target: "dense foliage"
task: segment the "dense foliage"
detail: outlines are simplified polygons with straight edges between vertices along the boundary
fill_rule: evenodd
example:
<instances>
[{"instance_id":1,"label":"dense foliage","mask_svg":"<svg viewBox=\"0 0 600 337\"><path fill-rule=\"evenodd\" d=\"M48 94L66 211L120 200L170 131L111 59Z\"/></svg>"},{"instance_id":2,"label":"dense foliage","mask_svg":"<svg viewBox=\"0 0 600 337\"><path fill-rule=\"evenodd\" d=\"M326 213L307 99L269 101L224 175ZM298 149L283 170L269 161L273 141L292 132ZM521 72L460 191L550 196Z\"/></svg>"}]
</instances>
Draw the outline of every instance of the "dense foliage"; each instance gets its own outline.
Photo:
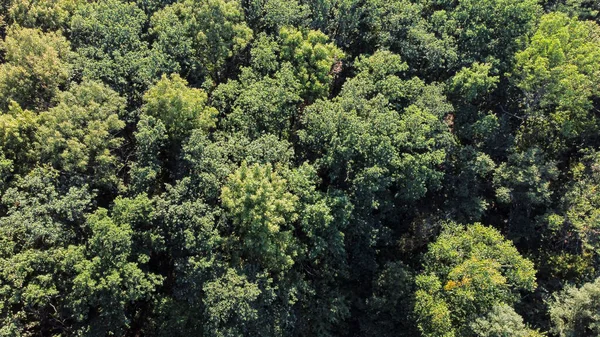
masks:
<instances>
[{"instance_id":1,"label":"dense foliage","mask_svg":"<svg viewBox=\"0 0 600 337\"><path fill-rule=\"evenodd\" d=\"M0 336L259 336L600 337L600 3L592 0L121 0L3 0L0 11Z\"/></svg>"}]
</instances>

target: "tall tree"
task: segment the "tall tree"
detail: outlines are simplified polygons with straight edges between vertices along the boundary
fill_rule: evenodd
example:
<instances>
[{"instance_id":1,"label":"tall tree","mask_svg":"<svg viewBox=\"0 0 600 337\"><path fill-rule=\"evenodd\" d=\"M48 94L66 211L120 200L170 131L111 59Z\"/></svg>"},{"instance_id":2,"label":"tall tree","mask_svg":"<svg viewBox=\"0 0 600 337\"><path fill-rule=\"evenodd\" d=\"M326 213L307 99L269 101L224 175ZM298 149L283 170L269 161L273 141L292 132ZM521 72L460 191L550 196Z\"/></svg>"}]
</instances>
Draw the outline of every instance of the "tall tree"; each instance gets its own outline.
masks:
<instances>
[{"instance_id":1,"label":"tall tree","mask_svg":"<svg viewBox=\"0 0 600 337\"><path fill-rule=\"evenodd\" d=\"M4 58L6 62L0 65L0 109L6 109L12 99L24 108L40 110L47 109L60 89L64 87L71 74L69 62L71 57L70 44L61 34L52 32L46 34L37 29L21 28L17 26L9 29L5 38L0 45L4 53Z\"/></svg>"},{"instance_id":2,"label":"tall tree","mask_svg":"<svg viewBox=\"0 0 600 337\"><path fill-rule=\"evenodd\" d=\"M518 290L530 291L536 288L535 270L532 262L522 257L510 241L505 240L497 230L478 224L466 226L449 223L437 239L430 245L424 259L424 270L416 279L417 286L415 310L418 320L419 328L424 336L461 336L473 334L471 323L478 317L487 315L492 312L497 305L511 305L519 300Z\"/></svg>"},{"instance_id":3,"label":"tall tree","mask_svg":"<svg viewBox=\"0 0 600 337\"><path fill-rule=\"evenodd\" d=\"M205 81L212 81L214 86L224 79L226 61L233 57L246 47L252 38L253 32L245 23L243 10L238 0L184 0L172 4L155 13L152 17L152 33L156 35L157 39L154 45L155 49L162 51L179 64L184 77L197 86Z\"/></svg>"}]
</instances>

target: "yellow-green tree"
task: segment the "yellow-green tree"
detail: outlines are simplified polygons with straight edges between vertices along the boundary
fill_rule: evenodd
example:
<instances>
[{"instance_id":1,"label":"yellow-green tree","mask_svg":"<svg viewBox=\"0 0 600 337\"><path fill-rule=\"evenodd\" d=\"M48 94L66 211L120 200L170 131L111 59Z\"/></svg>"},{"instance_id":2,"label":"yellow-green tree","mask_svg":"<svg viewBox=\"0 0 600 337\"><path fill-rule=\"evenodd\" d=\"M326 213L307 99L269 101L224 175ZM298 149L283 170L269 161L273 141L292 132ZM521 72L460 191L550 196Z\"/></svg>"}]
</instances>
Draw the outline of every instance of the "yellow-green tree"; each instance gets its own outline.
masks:
<instances>
[{"instance_id":1,"label":"yellow-green tree","mask_svg":"<svg viewBox=\"0 0 600 337\"><path fill-rule=\"evenodd\" d=\"M16 26L9 29L5 38L0 45L4 53L4 58L6 62L0 65L0 108L6 109L12 99L24 108L40 110L48 108L61 87L65 85L71 73L69 63L71 53L69 42L61 35L55 32L45 33L37 29L23 28Z\"/></svg>"},{"instance_id":2,"label":"yellow-green tree","mask_svg":"<svg viewBox=\"0 0 600 337\"><path fill-rule=\"evenodd\" d=\"M470 324L477 317L486 315L492 311L495 306L506 304L511 305L519 300L519 290L532 291L536 286L535 270L532 262L522 257L511 242L506 240L496 229L478 224L464 226L453 223L448 223L436 241L429 245L428 250L424 258L424 270L416 279L417 286L415 310L419 328L424 336L462 336L472 333Z\"/></svg>"}]
</instances>

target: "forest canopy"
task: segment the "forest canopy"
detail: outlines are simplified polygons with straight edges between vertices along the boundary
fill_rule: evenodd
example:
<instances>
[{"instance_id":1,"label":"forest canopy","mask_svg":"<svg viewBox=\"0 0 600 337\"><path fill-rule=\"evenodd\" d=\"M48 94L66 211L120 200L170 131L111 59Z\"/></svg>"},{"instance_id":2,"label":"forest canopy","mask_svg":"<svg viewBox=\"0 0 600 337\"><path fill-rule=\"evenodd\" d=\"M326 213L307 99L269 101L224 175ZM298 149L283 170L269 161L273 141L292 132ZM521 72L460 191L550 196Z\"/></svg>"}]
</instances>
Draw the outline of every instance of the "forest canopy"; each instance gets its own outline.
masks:
<instances>
[{"instance_id":1,"label":"forest canopy","mask_svg":"<svg viewBox=\"0 0 600 337\"><path fill-rule=\"evenodd\" d=\"M593 0L126 0L3 0L0 5L0 336L192 336L215 337L267 336L414 337L600 337L600 2Z\"/></svg>"}]
</instances>

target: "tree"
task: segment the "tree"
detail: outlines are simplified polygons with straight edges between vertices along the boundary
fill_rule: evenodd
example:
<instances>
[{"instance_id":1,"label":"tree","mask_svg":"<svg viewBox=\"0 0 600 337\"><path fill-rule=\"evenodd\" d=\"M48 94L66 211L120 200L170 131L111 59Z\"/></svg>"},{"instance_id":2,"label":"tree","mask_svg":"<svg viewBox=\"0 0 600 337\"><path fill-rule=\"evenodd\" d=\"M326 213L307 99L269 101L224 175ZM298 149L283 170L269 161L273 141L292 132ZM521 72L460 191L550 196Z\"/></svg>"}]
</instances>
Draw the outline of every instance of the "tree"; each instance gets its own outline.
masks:
<instances>
[{"instance_id":1,"label":"tree","mask_svg":"<svg viewBox=\"0 0 600 337\"><path fill-rule=\"evenodd\" d=\"M600 19L600 5L598 2L591 0L546 0L546 7L555 10L561 11L569 14L573 16L577 17L582 20L595 20L597 23Z\"/></svg>"},{"instance_id":2,"label":"tree","mask_svg":"<svg viewBox=\"0 0 600 337\"><path fill-rule=\"evenodd\" d=\"M257 299L261 292L256 284L249 282L245 276L238 274L234 269L228 269L223 276L211 282L207 282L204 288L206 295L203 301L206 308L207 323L204 329L207 336L221 337L230 336L243 336L252 331L261 331L257 325L258 321L258 310L254 307L254 303Z\"/></svg>"},{"instance_id":3,"label":"tree","mask_svg":"<svg viewBox=\"0 0 600 337\"><path fill-rule=\"evenodd\" d=\"M553 13L543 16L539 26L526 49L516 54L516 63L515 74L516 84L523 92L523 115L524 121L519 132L518 144L522 147L538 145L554 153L561 153L573 147L576 140L586 142L597 131L597 121L591 110L594 106L594 98L599 96L598 74L600 70L600 29L597 24L590 22L582 22L561 13Z\"/></svg>"},{"instance_id":4,"label":"tree","mask_svg":"<svg viewBox=\"0 0 600 337\"><path fill-rule=\"evenodd\" d=\"M148 262L149 256L132 252L132 228L127 224L114 222L109 216L107 210L100 209L87 217L87 222L91 235L83 252L85 258L75 264L74 268L77 273L73 280L73 289L70 295L70 305L74 311L76 320L81 324L78 333L96 336L103 336L113 334L124 334L131 326L132 319L139 301L147 300L155 290L162 280L160 276L150 273L145 273L139 266Z\"/></svg>"},{"instance_id":5,"label":"tree","mask_svg":"<svg viewBox=\"0 0 600 337\"><path fill-rule=\"evenodd\" d=\"M585 337L597 336L600 332L600 277L593 282L587 283L579 288L569 286L555 296L549 303L549 311L553 324L552 332L561 337Z\"/></svg>"},{"instance_id":6,"label":"tree","mask_svg":"<svg viewBox=\"0 0 600 337\"><path fill-rule=\"evenodd\" d=\"M306 101L311 102L318 98L326 97L329 91L329 85L332 79L332 70L343 57L343 53L331 43L328 42L328 37L324 34L318 31L301 31L291 27L284 27L279 31L280 49L280 57L283 62L290 62L293 66L295 77L299 80L304 93L302 96Z\"/></svg>"},{"instance_id":7,"label":"tree","mask_svg":"<svg viewBox=\"0 0 600 337\"><path fill-rule=\"evenodd\" d=\"M413 336L418 333L412 314L414 306L414 275L408 267L400 262L389 262L383 268L375 281L373 295L366 302L370 314L367 322L363 324L362 329L367 336Z\"/></svg>"},{"instance_id":8,"label":"tree","mask_svg":"<svg viewBox=\"0 0 600 337\"><path fill-rule=\"evenodd\" d=\"M137 130L134 135L136 142L136 161L131 164L130 173L131 182L129 187L135 194L143 192L153 192L159 189L160 179L164 172L162 166L168 140L167 130L161 120L151 116L143 115L137 125Z\"/></svg>"},{"instance_id":9,"label":"tree","mask_svg":"<svg viewBox=\"0 0 600 337\"><path fill-rule=\"evenodd\" d=\"M596 219L600 214L600 201L596 196L596 191L600 182L600 177L597 167L600 160L599 154L594 151L582 151L584 155L580 161L573 164L569 173L569 181L565 183L561 199L557 206L547 213L542 222L545 226L545 232L543 244L547 252L541 260L551 276L564 282L570 280L579 282L588 281L597 273L600 266L600 242L596 236L599 229Z\"/></svg>"},{"instance_id":10,"label":"tree","mask_svg":"<svg viewBox=\"0 0 600 337\"><path fill-rule=\"evenodd\" d=\"M306 26L309 19L310 13L308 5L297 0L251 0L247 1L248 5L244 7L248 24L255 31L277 32L283 27L289 26L298 27L302 27Z\"/></svg>"},{"instance_id":11,"label":"tree","mask_svg":"<svg viewBox=\"0 0 600 337\"><path fill-rule=\"evenodd\" d=\"M234 258L238 259L239 263L259 264L262 268L274 272L284 271L293 265L295 255L297 254L291 230L293 222L297 220L296 206L297 198L287 190L287 183L269 164L248 166L245 162L241 167L229 177L227 184L223 188L221 194L222 203L231 218L233 225L230 244Z\"/></svg>"},{"instance_id":12,"label":"tree","mask_svg":"<svg viewBox=\"0 0 600 337\"><path fill-rule=\"evenodd\" d=\"M477 336L486 337L507 337L511 336L520 337L540 337L543 335L538 332L530 329L526 327L521 316L515 312L513 308L505 304L494 307L488 315L477 319L471 323L471 328Z\"/></svg>"},{"instance_id":13,"label":"tree","mask_svg":"<svg viewBox=\"0 0 600 337\"><path fill-rule=\"evenodd\" d=\"M0 66L0 109L7 109L12 99L22 107L28 109L43 110L49 108L54 98L61 88L65 85L71 74L69 62L71 57L69 42L59 33L44 33L37 29L13 27L7 31L7 35L0 46L3 50L5 63Z\"/></svg>"},{"instance_id":14,"label":"tree","mask_svg":"<svg viewBox=\"0 0 600 337\"><path fill-rule=\"evenodd\" d=\"M19 0L17 1L12 1L8 10L8 22L17 24L23 27L32 28L38 28L47 31L65 31L69 25L71 17L77 8L85 3L83 0Z\"/></svg>"},{"instance_id":15,"label":"tree","mask_svg":"<svg viewBox=\"0 0 600 337\"><path fill-rule=\"evenodd\" d=\"M146 15L132 2L127 3L116 0L99 2L91 2L77 8L71 20L70 31L70 40L78 56L75 62L77 72L86 77L104 82L120 94L128 98L128 103L136 105L140 103L142 95L150 85L164 73L169 73L177 69L176 65L168 61L166 55L155 49L150 49L148 43L143 40Z\"/></svg>"},{"instance_id":16,"label":"tree","mask_svg":"<svg viewBox=\"0 0 600 337\"><path fill-rule=\"evenodd\" d=\"M419 328L424 336L454 336L472 333L469 325L475 318L489 314L498 305L511 305L519 299L518 290L532 291L536 287L534 266L532 262L522 257L510 241L505 240L497 230L478 224L463 226L452 223L448 223L436 241L429 245L428 250L424 258L424 271L416 277L417 286L415 311Z\"/></svg>"},{"instance_id":17,"label":"tree","mask_svg":"<svg viewBox=\"0 0 600 337\"><path fill-rule=\"evenodd\" d=\"M451 18L447 23L457 32L456 36L459 53L459 59L466 63L462 65L468 65L474 62L483 62L490 63L501 73L511 70L513 55L523 46L522 39L530 34L534 28L541 13L541 7L536 0L487 0L483 1L475 0L462 0L448 3L458 3L452 11Z\"/></svg>"},{"instance_id":18,"label":"tree","mask_svg":"<svg viewBox=\"0 0 600 337\"><path fill-rule=\"evenodd\" d=\"M12 175L19 174L26 174L34 166L37 161L37 153L35 149L36 131L39 126L39 119L37 114L31 111L22 109L14 100L10 105L8 110L5 114L0 114L0 151L5 162L6 167L8 171L3 176L7 181Z\"/></svg>"},{"instance_id":19,"label":"tree","mask_svg":"<svg viewBox=\"0 0 600 337\"><path fill-rule=\"evenodd\" d=\"M361 49L376 47L388 49L393 52L399 54L410 66L410 71L417 74L438 78L447 71L455 67L459 57L455 38L451 34L450 30L444 27L445 22L451 20L445 11L432 12L430 21L426 20L427 14L426 2L422 1L400 0L389 1L373 0L366 3L365 23L368 28L362 33L367 35L365 46Z\"/></svg>"},{"instance_id":20,"label":"tree","mask_svg":"<svg viewBox=\"0 0 600 337\"><path fill-rule=\"evenodd\" d=\"M326 97L329 93L331 84L335 75L335 67L340 66L343 53L331 43L325 35L317 31L301 31L291 27L280 28L279 34L276 39L264 34L258 36L251 50L250 67L243 67L238 80L233 80L219 86L214 93L214 103L226 117L223 123L225 129L241 133L252 139L268 133L276 135L283 139L292 140L303 107L317 99Z\"/></svg>"},{"instance_id":21,"label":"tree","mask_svg":"<svg viewBox=\"0 0 600 337\"><path fill-rule=\"evenodd\" d=\"M144 104L142 109L144 114L151 116L160 120L166 129L168 135L174 141L179 141L187 136L194 129L201 129L206 132L211 128L215 126L215 117L217 113L216 109L207 106L207 94L199 89L189 88L186 81L176 74L172 74L170 78L165 75L144 94Z\"/></svg>"},{"instance_id":22,"label":"tree","mask_svg":"<svg viewBox=\"0 0 600 337\"><path fill-rule=\"evenodd\" d=\"M205 1L193 0L187 0L174 3L155 13L151 20L152 27L151 31L157 38L154 47L163 52L180 65L183 76L196 86L206 80L213 80L213 84L221 82L226 61L236 55L248 45L253 35L252 31L246 24L244 20L244 14L239 2L235 0L209 0Z\"/></svg>"},{"instance_id":23,"label":"tree","mask_svg":"<svg viewBox=\"0 0 600 337\"><path fill-rule=\"evenodd\" d=\"M558 170L554 161L547 159L547 155L538 148L532 148L524 152L512 153L506 162L497 167L493 179L493 183L496 190L496 198L500 204L509 206L508 220L509 232L514 238L533 239L535 232L533 227L536 216L542 215L552 202L554 192L550 184L558 178Z\"/></svg>"},{"instance_id":24,"label":"tree","mask_svg":"<svg viewBox=\"0 0 600 337\"><path fill-rule=\"evenodd\" d=\"M39 115L39 126L36 131L36 138L35 147L41 163L49 163L62 172L66 179L65 183L69 185L79 185L87 183L96 188L102 188L106 191L114 191L120 184L117 171L120 167L119 159L113 151L121 145L122 139L116 135L126 124L118 118L123 115L125 102L119 95L102 83L86 81L80 84L73 84L69 91L60 93L58 99L58 105Z\"/></svg>"},{"instance_id":25,"label":"tree","mask_svg":"<svg viewBox=\"0 0 600 337\"><path fill-rule=\"evenodd\" d=\"M521 38L528 35L535 26L537 19L541 13L541 8L535 0L497 0L423 1L396 0L392 1L367 1L365 19L367 27L367 33L373 35L367 41L401 55L415 73L428 78L445 79L461 68L477 62L491 64L494 70L503 73L511 69L513 55L522 45Z\"/></svg>"},{"instance_id":26,"label":"tree","mask_svg":"<svg viewBox=\"0 0 600 337\"><path fill-rule=\"evenodd\" d=\"M303 129L299 131L300 141L309 158L313 158L316 165L328 179L331 187L350 191L358 208L379 209L385 215L386 208L395 202L410 202L420 199L429 191L438 189L444 173L437 168L445 159L445 148L451 141L442 117L452 109L434 86L427 86L417 79L403 80L397 75L406 69L406 64L402 63L397 55L386 52L380 52L368 58L360 58L356 63L359 73L345 84L340 95L333 100L321 101L307 108L302 118Z\"/></svg>"},{"instance_id":27,"label":"tree","mask_svg":"<svg viewBox=\"0 0 600 337\"><path fill-rule=\"evenodd\" d=\"M0 218L0 320L1 324L0 333L6 335L35 334L71 334L75 326L69 306L70 302L67 296L72 290L72 279L75 274L74 265L83 259L81 245L85 239L83 233L85 214L91 210L95 195L89 191L87 186L64 189L59 184L60 172L49 167L37 167L27 174L17 178L3 194L1 199L3 212Z\"/></svg>"}]
</instances>

